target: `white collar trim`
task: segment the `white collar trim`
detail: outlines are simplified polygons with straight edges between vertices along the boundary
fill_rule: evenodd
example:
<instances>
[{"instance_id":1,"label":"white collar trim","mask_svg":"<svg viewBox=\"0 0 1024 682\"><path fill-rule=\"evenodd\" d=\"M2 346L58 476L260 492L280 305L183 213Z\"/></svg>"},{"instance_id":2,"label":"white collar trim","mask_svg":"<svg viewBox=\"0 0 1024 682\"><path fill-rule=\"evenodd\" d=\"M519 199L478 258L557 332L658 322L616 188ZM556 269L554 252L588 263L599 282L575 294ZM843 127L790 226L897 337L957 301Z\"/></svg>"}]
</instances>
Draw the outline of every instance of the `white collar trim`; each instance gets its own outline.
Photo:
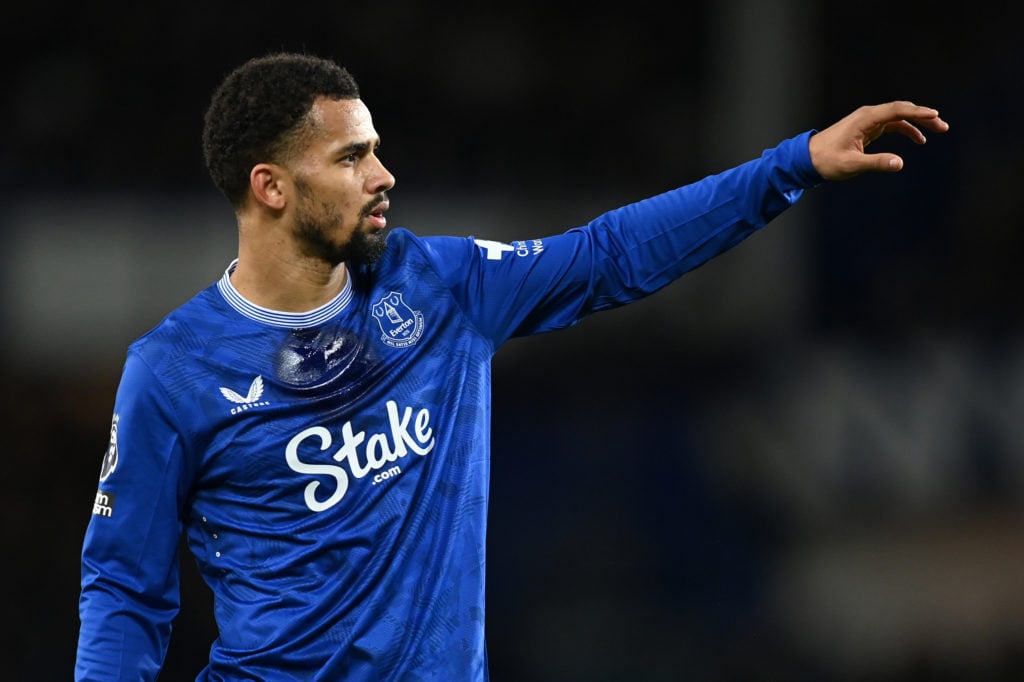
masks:
<instances>
[{"instance_id":1,"label":"white collar trim","mask_svg":"<svg viewBox=\"0 0 1024 682\"><path fill-rule=\"evenodd\" d=\"M242 297L232 284L230 277L238 262L237 257L229 264L217 285L219 291L229 305L245 317L270 325L297 329L313 327L323 324L345 309L352 297L351 277L346 278L346 282L341 292L334 298L323 305L311 311L300 313L277 311L259 306Z\"/></svg>"}]
</instances>

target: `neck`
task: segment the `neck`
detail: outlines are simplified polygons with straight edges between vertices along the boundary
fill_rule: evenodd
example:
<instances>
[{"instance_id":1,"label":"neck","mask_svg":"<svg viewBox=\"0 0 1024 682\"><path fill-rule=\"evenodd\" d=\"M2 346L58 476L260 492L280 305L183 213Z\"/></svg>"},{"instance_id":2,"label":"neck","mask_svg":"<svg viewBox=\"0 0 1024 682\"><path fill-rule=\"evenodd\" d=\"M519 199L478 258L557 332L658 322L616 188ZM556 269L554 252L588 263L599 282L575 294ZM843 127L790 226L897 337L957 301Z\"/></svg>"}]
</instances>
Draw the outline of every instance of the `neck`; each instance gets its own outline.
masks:
<instances>
[{"instance_id":1,"label":"neck","mask_svg":"<svg viewBox=\"0 0 1024 682\"><path fill-rule=\"evenodd\" d=\"M283 312L307 312L326 304L341 292L347 280L347 269L343 263L333 266L322 261L308 258L303 259L266 249L254 253L240 247L237 266L231 275L231 282L240 295L252 303L268 309Z\"/></svg>"}]
</instances>

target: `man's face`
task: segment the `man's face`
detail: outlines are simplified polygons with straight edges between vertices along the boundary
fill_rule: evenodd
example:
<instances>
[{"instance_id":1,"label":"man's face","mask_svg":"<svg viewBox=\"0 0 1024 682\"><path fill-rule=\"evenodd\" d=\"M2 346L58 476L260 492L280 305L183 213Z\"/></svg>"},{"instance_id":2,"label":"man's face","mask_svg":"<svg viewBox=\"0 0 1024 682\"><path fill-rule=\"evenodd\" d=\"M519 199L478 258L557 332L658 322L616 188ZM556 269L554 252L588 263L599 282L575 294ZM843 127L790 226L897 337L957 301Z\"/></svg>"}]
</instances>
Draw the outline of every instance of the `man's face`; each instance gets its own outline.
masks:
<instances>
[{"instance_id":1,"label":"man's face","mask_svg":"<svg viewBox=\"0 0 1024 682\"><path fill-rule=\"evenodd\" d=\"M311 109L313 131L289 165L293 173L295 193L293 234L304 254L335 265L344 262L354 265L375 262L384 251L386 221L384 214L388 207L386 192L394 186L395 180L376 156L379 140L368 109L359 99L335 100L320 97Z\"/></svg>"}]
</instances>

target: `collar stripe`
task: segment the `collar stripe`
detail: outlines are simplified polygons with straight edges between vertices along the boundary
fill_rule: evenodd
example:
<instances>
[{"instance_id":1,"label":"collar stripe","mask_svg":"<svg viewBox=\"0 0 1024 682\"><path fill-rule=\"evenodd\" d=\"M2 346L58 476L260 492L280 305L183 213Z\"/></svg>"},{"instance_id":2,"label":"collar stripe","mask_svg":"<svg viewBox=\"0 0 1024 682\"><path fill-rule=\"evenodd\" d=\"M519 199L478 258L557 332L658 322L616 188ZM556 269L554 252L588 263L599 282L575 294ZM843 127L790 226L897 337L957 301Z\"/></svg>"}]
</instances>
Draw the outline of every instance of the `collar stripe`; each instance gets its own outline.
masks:
<instances>
[{"instance_id":1,"label":"collar stripe","mask_svg":"<svg viewBox=\"0 0 1024 682\"><path fill-rule=\"evenodd\" d=\"M243 316L272 326L299 329L318 326L330 320L346 308L352 297L351 278L347 278L342 291L333 299L322 306L308 312L296 313L277 311L262 307L250 302L240 295L231 283L230 276L237 264L237 258L230 263L217 285L219 291L229 305Z\"/></svg>"}]
</instances>

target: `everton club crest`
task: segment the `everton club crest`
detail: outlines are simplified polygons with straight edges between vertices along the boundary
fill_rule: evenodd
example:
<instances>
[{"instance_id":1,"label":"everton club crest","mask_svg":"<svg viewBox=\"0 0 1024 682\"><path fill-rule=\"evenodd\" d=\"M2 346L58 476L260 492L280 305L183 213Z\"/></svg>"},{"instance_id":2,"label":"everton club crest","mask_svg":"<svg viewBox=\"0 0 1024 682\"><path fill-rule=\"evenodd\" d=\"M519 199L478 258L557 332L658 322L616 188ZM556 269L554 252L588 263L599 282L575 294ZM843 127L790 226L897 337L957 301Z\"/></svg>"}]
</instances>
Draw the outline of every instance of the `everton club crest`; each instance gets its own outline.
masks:
<instances>
[{"instance_id":1,"label":"everton club crest","mask_svg":"<svg viewBox=\"0 0 1024 682\"><path fill-rule=\"evenodd\" d=\"M392 291L375 304L372 308L372 313L381 329L381 340L386 344L396 348L404 348L414 345L422 335L424 322L422 313L409 307L404 301L401 293Z\"/></svg>"}]
</instances>

